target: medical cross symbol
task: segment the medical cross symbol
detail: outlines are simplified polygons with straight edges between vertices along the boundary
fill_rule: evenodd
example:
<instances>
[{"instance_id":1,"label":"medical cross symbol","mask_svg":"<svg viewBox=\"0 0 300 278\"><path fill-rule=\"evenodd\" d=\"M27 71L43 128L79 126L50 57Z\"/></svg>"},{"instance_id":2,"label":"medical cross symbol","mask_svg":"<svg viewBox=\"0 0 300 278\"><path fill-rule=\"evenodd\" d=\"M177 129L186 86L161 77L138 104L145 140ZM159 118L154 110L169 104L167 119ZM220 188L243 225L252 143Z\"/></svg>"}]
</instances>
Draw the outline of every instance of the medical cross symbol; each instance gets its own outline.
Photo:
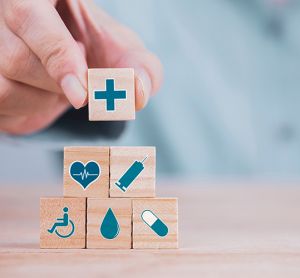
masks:
<instances>
[{"instance_id":1,"label":"medical cross symbol","mask_svg":"<svg viewBox=\"0 0 300 278\"><path fill-rule=\"evenodd\" d=\"M104 91L94 91L95 99L106 100L106 107L107 111L114 111L115 109L115 99L126 99L126 90L115 90L114 87L114 79L107 79L106 82L106 90Z\"/></svg>"}]
</instances>

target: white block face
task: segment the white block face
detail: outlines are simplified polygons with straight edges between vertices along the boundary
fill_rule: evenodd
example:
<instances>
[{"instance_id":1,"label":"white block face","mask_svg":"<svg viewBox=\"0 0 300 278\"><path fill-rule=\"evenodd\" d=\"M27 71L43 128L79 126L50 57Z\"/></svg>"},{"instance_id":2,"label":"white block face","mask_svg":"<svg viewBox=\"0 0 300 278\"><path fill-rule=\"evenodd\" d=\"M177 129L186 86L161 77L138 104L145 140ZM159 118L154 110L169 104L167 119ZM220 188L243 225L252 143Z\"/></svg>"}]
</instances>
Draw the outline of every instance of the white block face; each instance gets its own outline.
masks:
<instances>
[{"instance_id":1,"label":"white block face","mask_svg":"<svg viewBox=\"0 0 300 278\"><path fill-rule=\"evenodd\" d=\"M150 226L151 226L155 223L158 218L150 211L149 210L145 210L142 214L141 216L144 221Z\"/></svg>"}]
</instances>

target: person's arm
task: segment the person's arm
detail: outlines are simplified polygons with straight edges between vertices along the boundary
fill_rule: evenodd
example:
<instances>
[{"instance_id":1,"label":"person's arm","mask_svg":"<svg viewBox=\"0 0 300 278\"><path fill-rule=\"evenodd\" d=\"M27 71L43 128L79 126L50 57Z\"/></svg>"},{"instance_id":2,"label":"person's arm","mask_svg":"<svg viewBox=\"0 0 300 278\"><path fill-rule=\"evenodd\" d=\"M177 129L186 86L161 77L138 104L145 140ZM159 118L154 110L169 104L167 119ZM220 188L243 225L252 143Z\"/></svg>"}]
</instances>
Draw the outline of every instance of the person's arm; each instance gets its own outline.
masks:
<instances>
[{"instance_id":1,"label":"person's arm","mask_svg":"<svg viewBox=\"0 0 300 278\"><path fill-rule=\"evenodd\" d=\"M28 134L39 130L48 126L72 105L77 109L87 104L87 67L134 67L136 75L136 109L140 110L145 106L150 96L159 88L162 78L162 68L160 62L152 53L147 50L139 39L132 31L118 23L90 2L81 0L64 1L34 0L0 0L0 51L1 55L0 64L0 131L12 134Z\"/></svg>"}]
</instances>

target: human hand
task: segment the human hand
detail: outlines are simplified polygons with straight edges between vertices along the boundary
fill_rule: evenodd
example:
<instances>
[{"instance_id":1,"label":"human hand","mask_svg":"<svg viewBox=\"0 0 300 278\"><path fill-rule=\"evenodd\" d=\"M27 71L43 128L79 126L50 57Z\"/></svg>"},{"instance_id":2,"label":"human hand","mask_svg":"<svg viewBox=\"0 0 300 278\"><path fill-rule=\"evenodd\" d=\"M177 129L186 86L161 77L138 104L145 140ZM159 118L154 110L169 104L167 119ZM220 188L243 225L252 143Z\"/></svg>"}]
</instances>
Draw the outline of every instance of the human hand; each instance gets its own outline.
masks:
<instances>
[{"instance_id":1,"label":"human hand","mask_svg":"<svg viewBox=\"0 0 300 278\"><path fill-rule=\"evenodd\" d=\"M25 134L37 131L48 126L72 104L77 109L87 104L86 76L88 67L135 67L136 97L136 109L140 110L145 106L150 96L159 88L162 78L162 68L158 59L144 47L141 42L133 32L115 21L89 1L73 0L68 1L46 0L0 0L0 52L3 56L0 60L0 130L12 134Z\"/></svg>"}]
</instances>

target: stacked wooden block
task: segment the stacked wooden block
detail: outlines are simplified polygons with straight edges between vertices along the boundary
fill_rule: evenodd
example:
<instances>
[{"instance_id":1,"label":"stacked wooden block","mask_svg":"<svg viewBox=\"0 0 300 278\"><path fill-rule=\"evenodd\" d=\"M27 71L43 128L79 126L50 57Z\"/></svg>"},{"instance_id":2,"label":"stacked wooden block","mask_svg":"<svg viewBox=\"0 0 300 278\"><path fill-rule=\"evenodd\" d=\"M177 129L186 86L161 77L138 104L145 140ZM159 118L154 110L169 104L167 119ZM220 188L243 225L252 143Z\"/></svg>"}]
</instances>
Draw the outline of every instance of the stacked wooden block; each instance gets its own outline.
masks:
<instances>
[{"instance_id":1,"label":"stacked wooden block","mask_svg":"<svg viewBox=\"0 0 300 278\"><path fill-rule=\"evenodd\" d=\"M156 152L154 147L66 147L64 151L64 197L49 197L41 198L40 205L40 248L47 248L169 248L178 248L178 210L176 198L155 198L155 191ZM88 74L89 108L89 120L94 121L119 120L135 120L135 93L134 88L135 82L133 69L121 69L89 69Z\"/></svg>"},{"instance_id":2,"label":"stacked wooden block","mask_svg":"<svg viewBox=\"0 0 300 278\"><path fill-rule=\"evenodd\" d=\"M156 152L154 147L66 147L64 151L64 197L45 197L40 200L40 248L112 248L116 249L145 248L178 248L178 226L177 221L178 215L177 198L155 198L155 185ZM54 223L63 223L66 214L68 218L63 225Z\"/></svg>"},{"instance_id":3,"label":"stacked wooden block","mask_svg":"<svg viewBox=\"0 0 300 278\"><path fill-rule=\"evenodd\" d=\"M88 89L89 111L89 121L114 121L135 120L135 87L134 70L130 68L116 68L110 69L104 68L106 69L88 69Z\"/></svg>"}]
</instances>

